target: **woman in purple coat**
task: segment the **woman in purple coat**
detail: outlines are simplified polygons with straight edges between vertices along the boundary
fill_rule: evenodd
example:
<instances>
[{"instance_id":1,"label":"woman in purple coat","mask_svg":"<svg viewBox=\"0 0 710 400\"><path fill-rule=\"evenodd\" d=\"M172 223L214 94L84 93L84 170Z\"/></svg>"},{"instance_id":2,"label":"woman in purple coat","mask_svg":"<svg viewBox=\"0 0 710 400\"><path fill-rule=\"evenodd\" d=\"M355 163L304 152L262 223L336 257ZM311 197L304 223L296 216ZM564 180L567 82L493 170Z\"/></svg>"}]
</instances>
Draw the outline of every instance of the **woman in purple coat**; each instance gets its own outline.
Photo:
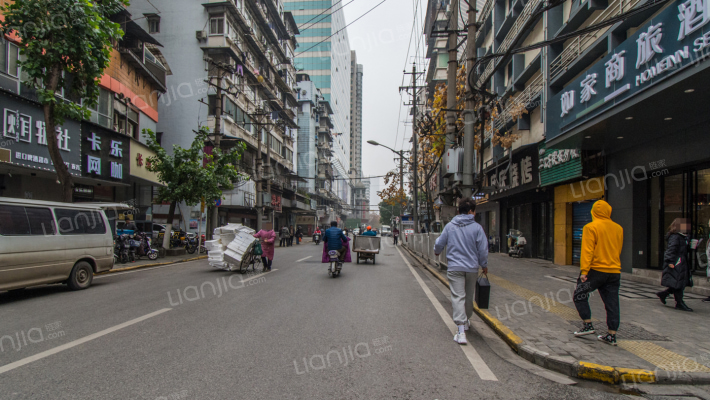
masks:
<instances>
[{"instance_id":1,"label":"woman in purple coat","mask_svg":"<svg viewBox=\"0 0 710 400\"><path fill-rule=\"evenodd\" d=\"M263 253L262 257L262 261L264 266L264 270L271 271L272 262L274 257L274 252L276 233L272 230L261 230L252 236L259 239L261 244Z\"/></svg>"}]
</instances>

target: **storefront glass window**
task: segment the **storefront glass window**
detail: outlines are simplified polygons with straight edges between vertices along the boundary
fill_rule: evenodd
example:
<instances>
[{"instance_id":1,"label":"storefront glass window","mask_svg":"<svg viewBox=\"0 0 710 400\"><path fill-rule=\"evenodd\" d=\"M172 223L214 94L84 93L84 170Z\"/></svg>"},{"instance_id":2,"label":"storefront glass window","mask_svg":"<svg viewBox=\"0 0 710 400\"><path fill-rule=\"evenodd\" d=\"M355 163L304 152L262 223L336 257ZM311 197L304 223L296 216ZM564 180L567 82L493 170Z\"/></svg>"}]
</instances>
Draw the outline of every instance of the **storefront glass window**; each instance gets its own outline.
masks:
<instances>
[{"instance_id":1,"label":"storefront glass window","mask_svg":"<svg viewBox=\"0 0 710 400\"><path fill-rule=\"evenodd\" d=\"M650 258L650 267L659 268L659 253L663 251L664 244L662 244L660 232L663 228L659 226L659 220L661 213L661 191L660 178L656 177L651 180L650 189L650 238L650 244L649 248Z\"/></svg>"}]
</instances>

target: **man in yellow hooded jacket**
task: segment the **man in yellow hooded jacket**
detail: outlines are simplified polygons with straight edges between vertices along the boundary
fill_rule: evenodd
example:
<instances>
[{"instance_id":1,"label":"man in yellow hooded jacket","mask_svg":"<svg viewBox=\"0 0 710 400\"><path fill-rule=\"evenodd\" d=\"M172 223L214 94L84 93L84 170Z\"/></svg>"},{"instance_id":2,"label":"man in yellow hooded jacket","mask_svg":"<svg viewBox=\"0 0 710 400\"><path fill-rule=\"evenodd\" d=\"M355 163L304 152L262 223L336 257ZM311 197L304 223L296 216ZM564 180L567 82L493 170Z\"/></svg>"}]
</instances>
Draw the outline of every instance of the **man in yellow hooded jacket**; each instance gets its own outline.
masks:
<instances>
[{"instance_id":1,"label":"man in yellow hooded jacket","mask_svg":"<svg viewBox=\"0 0 710 400\"><path fill-rule=\"evenodd\" d=\"M590 293L597 289L604 304L607 316L608 335L598 336L598 340L608 344L616 346L616 335L620 322L619 292L621 267L620 262L620 255L623 243L623 230L621 226L611 220L612 207L605 200L599 200L594 203L591 213L593 221L584 226L583 230L580 261L581 267L573 299L579 314L584 322L584 326L581 330L574 332L574 336L582 336L596 333L591 321L592 316L588 300Z\"/></svg>"}]
</instances>

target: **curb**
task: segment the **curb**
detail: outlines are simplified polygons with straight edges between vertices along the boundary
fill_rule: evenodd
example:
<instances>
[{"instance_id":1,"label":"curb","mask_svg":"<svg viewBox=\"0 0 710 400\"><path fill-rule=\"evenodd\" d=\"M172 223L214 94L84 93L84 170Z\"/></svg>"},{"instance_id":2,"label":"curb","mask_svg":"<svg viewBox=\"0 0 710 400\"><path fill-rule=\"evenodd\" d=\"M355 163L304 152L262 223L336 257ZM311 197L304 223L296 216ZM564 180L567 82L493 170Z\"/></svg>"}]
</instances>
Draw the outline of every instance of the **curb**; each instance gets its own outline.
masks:
<instances>
[{"instance_id":1,"label":"curb","mask_svg":"<svg viewBox=\"0 0 710 400\"><path fill-rule=\"evenodd\" d=\"M519 355L526 360L544 368L566 375L570 377L613 384L654 383L698 384L703 383L710 383L710 373L681 373L668 371L664 374L642 369L619 368L581 361L578 361L571 357L564 357L554 356L525 344L524 340L511 331L507 326L484 310L479 309L474 302L473 308L475 313L488 325ZM449 287L449 283L441 274L430 267L428 263L415 254L406 246L401 246L427 270L447 287Z\"/></svg>"},{"instance_id":2,"label":"curb","mask_svg":"<svg viewBox=\"0 0 710 400\"><path fill-rule=\"evenodd\" d=\"M145 264L136 266L114 269L105 272L94 274L94 276L99 276L114 273L133 270L151 267L167 265L192 261L203 259L207 259L208 256L198 256L193 258L177 260L173 261L159 263Z\"/></svg>"}]
</instances>

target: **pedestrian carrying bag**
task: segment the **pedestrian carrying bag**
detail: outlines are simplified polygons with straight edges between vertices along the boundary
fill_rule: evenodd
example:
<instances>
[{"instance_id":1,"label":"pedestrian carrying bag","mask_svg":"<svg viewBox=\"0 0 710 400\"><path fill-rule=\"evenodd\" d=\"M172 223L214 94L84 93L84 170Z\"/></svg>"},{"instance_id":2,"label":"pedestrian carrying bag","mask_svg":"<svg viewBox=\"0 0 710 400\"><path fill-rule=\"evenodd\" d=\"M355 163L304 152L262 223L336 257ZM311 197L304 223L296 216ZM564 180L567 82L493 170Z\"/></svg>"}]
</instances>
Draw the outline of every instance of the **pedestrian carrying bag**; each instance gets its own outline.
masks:
<instances>
[{"instance_id":1,"label":"pedestrian carrying bag","mask_svg":"<svg viewBox=\"0 0 710 400\"><path fill-rule=\"evenodd\" d=\"M259 256L263 255L263 252L261 244L259 241L255 242L253 250L253 254Z\"/></svg>"},{"instance_id":2,"label":"pedestrian carrying bag","mask_svg":"<svg viewBox=\"0 0 710 400\"><path fill-rule=\"evenodd\" d=\"M482 274L484 275L479 276L476 282L475 289L475 294L474 298L476 304L479 309L488 309L489 307L490 290L491 286L487 277L487 274Z\"/></svg>"}]
</instances>

